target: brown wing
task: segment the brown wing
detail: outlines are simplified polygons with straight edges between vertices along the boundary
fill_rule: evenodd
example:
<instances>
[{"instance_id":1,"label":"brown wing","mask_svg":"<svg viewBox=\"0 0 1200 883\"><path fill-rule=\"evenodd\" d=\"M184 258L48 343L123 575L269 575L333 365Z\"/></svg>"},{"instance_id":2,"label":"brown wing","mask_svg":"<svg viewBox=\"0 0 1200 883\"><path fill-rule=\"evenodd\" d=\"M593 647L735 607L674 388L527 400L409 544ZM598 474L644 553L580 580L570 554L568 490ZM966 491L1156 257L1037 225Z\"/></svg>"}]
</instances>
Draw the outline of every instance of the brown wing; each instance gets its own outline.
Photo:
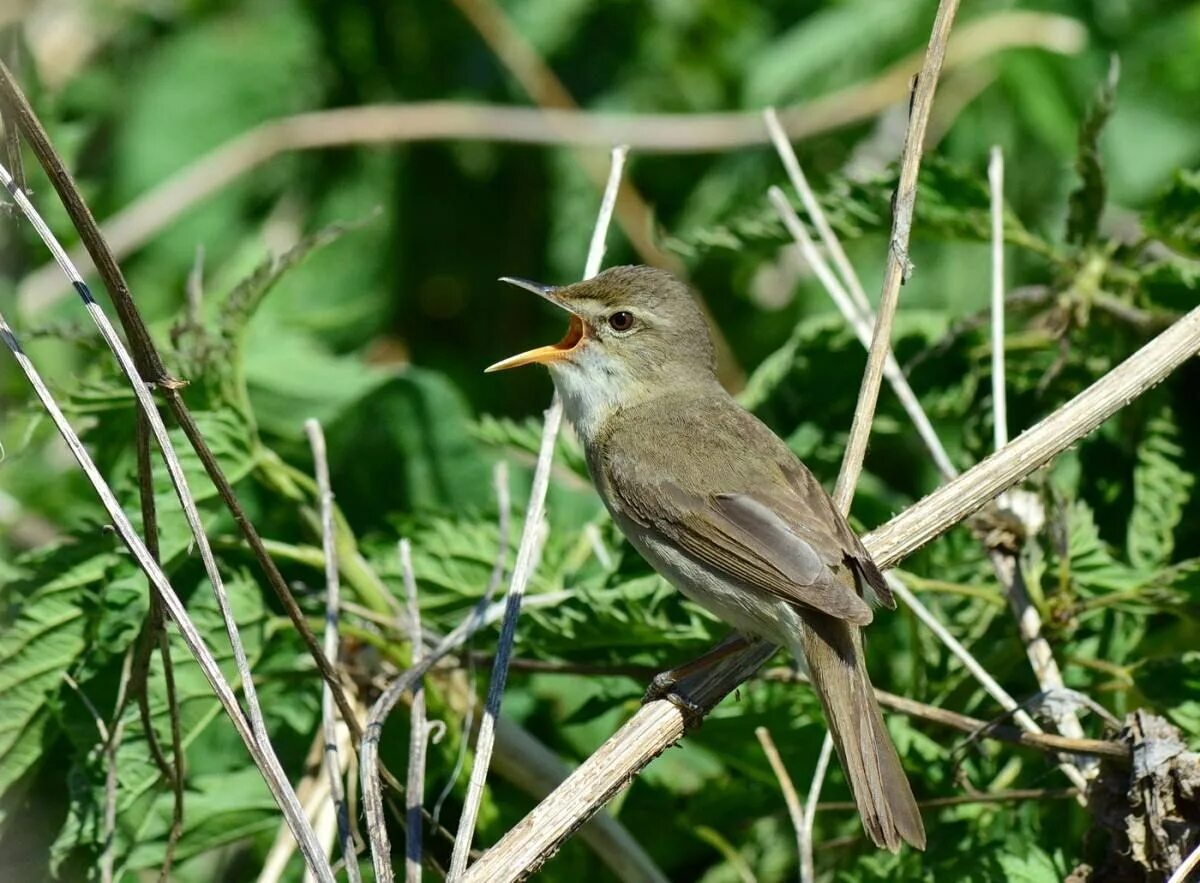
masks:
<instances>
[{"instance_id":1,"label":"brown wing","mask_svg":"<svg viewBox=\"0 0 1200 883\"><path fill-rule=\"evenodd\" d=\"M659 533L702 562L751 587L861 626L872 621L872 609L853 588L863 576L886 602L891 600L885 583L851 529L833 507L823 489L777 437L759 421L731 402L675 413L672 426L656 429L657 417L642 414L636 433L625 432L605 445L600 458L605 483L631 518ZM706 465L702 473L689 469L688 491L677 475L684 457ZM857 571L849 580L848 568Z\"/></svg>"}]
</instances>

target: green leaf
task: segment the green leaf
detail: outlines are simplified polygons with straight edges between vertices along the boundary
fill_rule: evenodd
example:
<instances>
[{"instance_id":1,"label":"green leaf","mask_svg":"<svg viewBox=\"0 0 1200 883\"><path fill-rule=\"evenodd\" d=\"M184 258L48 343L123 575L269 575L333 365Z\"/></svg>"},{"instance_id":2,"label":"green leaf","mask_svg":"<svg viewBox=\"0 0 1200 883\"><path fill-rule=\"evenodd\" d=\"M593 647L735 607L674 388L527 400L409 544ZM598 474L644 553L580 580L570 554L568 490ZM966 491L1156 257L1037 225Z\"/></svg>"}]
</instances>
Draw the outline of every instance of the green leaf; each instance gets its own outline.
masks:
<instances>
[{"instance_id":1,"label":"green leaf","mask_svg":"<svg viewBox=\"0 0 1200 883\"><path fill-rule=\"evenodd\" d=\"M1083 594L1090 595L1107 592L1127 591L1143 586L1148 580L1148 574L1118 560L1106 542L1101 538L1091 508L1082 501L1074 501L1068 512L1068 556L1072 581Z\"/></svg>"},{"instance_id":2,"label":"green leaf","mask_svg":"<svg viewBox=\"0 0 1200 883\"><path fill-rule=\"evenodd\" d=\"M231 341L240 341L250 320L254 317L266 297L290 270L303 262L312 254L335 242L348 232L360 229L376 217L374 213L357 221L330 224L305 237L289 250L280 255L267 258L254 271L231 290L221 303L219 318L219 329L222 336Z\"/></svg>"},{"instance_id":3,"label":"green leaf","mask_svg":"<svg viewBox=\"0 0 1200 883\"><path fill-rule=\"evenodd\" d=\"M1142 220L1147 232L1177 251L1194 258L1200 258L1200 169L1177 170L1171 183L1143 213Z\"/></svg>"},{"instance_id":4,"label":"green leaf","mask_svg":"<svg viewBox=\"0 0 1200 883\"><path fill-rule=\"evenodd\" d=\"M9 789L36 764L47 759L43 753L52 718L52 707L66 687L63 677L84 653L87 645L88 594L103 583L121 560L108 536L94 536L91 540L49 548L22 562L28 569L27 576L4 587L0 594L4 607L0 624L0 793L7 798L0 803L0 823L7 822Z\"/></svg>"},{"instance_id":5,"label":"green leaf","mask_svg":"<svg viewBox=\"0 0 1200 883\"><path fill-rule=\"evenodd\" d=\"M990 241L990 197L984 174L934 154L924 161L919 174L919 193L915 208L914 231L918 236L982 242ZM817 196L831 226L843 241L874 235L888 236L891 228L891 199L898 183L898 171L894 166L885 173L861 181L842 176L830 176ZM665 240L665 246L689 257L711 251L771 250L793 241L773 207L763 199L721 224L682 232ZM1005 207L1003 228L1005 241L1044 255L1053 254L1053 247L1026 229L1009 207ZM785 186L793 205L805 217L797 197Z\"/></svg>"},{"instance_id":6,"label":"green leaf","mask_svg":"<svg viewBox=\"0 0 1200 883\"><path fill-rule=\"evenodd\" d=\"M1175 531L1181 520L1195 479L1182 463L1184 454L1178 425L1171 408L1164 408L1148 422L1145 437L1137 449L1137 463L1133 473L1134 503L1128 527L1127 549L1131 563L1136 567L1148 570L1161 567L1170 561L1174 549Z\"/></svg>"},{"instance_id":7,"label":"green leaf","mask_svg":"<svg viewBox=\"0 0 1200 883\"><path fill-rule=\"evenodd\" d=\"M1119 63L1114 54L1106 80L1098 87L1080 128L1076 170L1081 182L1069 199L1066 237L1069 242L1078 245L1088 245L1096 239L1106 199L1106 185L1099 147L1099 138L1115 107L1116 88L1120 70Z\"/></svg>"},{"instance_id":8,"label":"green leaf","mask_svg":"<svg viewBox=\"0 0 1200 883\"><path fill-rule=\"evenodd\" d=\"M185 807L186 833L181 845L180 858L223 845L257 831L278 827L279 812L198 665L187 652L173 628L168 626L188 773ZM173 799L151 758L138 709L132 703L124 715L125 730L118 756L119 782L115 849L118 863L128 862L129 869L152 867L162 862ZM263 606L260 587L243 572L226 578L226 586L251 666L264 683L258 687L268 725L277 746L288 718L307 706L307 729L315 724L315 700L305 705L285 681L285 694L271 699L275 686L269 649L282 659L296 659L296 642L283 631L284 642L267 643L268 613ZM100 846L105 771L96 753L98 738L93 720L77 700L66 705L64 727L80 758L93 758L77 763L69 818L52 849L59 864L78 851L94 857ZM206 582L197 586L187 608L225 675L237 688L239 681L225 629L210 588ZM169 752L170 726L163 671L155 653L148 682L152 726L160 745ZM106 690L104 675L80 686L89 697Z\"/></svg>"}]
</instances>

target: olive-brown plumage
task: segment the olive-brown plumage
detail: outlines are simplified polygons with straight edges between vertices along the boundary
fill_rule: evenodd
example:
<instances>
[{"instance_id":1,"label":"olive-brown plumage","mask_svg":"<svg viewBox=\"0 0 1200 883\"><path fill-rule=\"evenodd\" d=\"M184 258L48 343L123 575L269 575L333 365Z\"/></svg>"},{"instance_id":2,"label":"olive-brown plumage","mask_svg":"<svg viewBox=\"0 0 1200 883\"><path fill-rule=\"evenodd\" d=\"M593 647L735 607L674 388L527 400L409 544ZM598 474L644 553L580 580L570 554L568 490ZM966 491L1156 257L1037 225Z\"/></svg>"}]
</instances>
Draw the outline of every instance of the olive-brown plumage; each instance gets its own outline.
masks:
<instances>
[{"instance_id":1,"label":"olive-brown plumage","mask_svg":"<svg viewBox=\"0 0 1200 883\"><path fill-rule=\"evenodd\" d=\"M816 479L769 428L739 406L716 381L712 346L703 316L687 288L666 272L646 267L616 267L586 282L555 289L514 280L572 313L571 331L561 343L511 358L494 369L541 361L549 367L569 418L581 437L595 486L618 526L649 563L689 598L712 611L742 634L784 645L807 667L868 834L876 844L896 851L902 840L923 849L926 834L898 757L885 728L866 672L861 629L872 621L872 601L894 608L891 594L870 556Z\"/></svg>"}]
</instances>

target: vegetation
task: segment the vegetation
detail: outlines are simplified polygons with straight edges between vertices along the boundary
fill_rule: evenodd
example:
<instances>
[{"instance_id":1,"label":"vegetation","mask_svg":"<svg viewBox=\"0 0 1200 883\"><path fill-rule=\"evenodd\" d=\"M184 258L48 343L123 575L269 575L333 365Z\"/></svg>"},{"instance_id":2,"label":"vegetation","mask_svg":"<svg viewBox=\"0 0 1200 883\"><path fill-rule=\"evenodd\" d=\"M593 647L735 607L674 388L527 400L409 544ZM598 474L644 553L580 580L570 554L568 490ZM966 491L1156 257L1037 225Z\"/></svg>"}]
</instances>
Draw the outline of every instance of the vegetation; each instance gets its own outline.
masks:
<instances>
[{"instance_id":1,"label":"vegetation","mask_svg":"<svg viewBox=\"0 0 1200 883\"><path fill-rule=\"evenodd\" d=\"M443 137L411 142L285 151L221 184L124 246L110 227L132 294L210 447L318 634L325 592L319 502L303 420L318 418L328 436L344 604L340 668L367 705L411 658L393 601L404 598L397 540L410 539L424 626L449 633L481 596L502 543L512 567L550 382L539 370L484 377L487 363L560 335L561 316L493 281L506 274L559 283L579 278L599 197L586 172L604 151ZM128 2L34 3L0 46L97 217L104 221L215 148L274 118L324 108L440 100L499 104L562 103L514 42L478 26L501 12L581 107L599 111L692 113L796 104L875 80L925 45L936 2L915 0L616 2L569 0ZM992 453L988 149L998 144L1008 159L1004 234L1009 296L1006 352L1009 425L1014 437L1109 371L1200 300L1200 3L1175 0L1034 3L966 3L935 107L893 348L956 466L963 469ZM96 715L110 728L123 678L153 618L146 582L7 352L0 377L0 878L92 880L105 850L106 757ZM1121 719L1138 708L1166 717L1193 751L1200 749L1200 364L1194 359L1025 483L1044 509L1044 526L1020 551L1025 581L1067 684ZM767 145L631 155L628 176L652 213L619 215L605 263L666 262L691 279L728 346L723 375L829 487L838 472L864 364L863 352L765 199L768 185L789 187L775 152ZM548 498L549 531L517 631L515 667L503 712L572 767L592 753L638 707L650 673L699 655L727 632L651 572L603 514L573 438L562 436ZM1068 784L1049 756L892 713L888 722L920 801L986 792L1012 798L928 807L929 851L895 856L870 848L853 813L835 805L816 814L818 879L1060 880L1085 862L1104 872L1115 841L1094 814L1063 793ZM655 762L609 808L671 880L794 879L799 858L778 782L754 734L766 726L803 795L825 734L817 701L805 686L759 677ZM172 880L255 879L281 828L280 812L174 627L167 625L186 766L182 836L170 846L175 794L151 748L173 755L168 681L158 654L122 709L112 858L118 880L155 875L173 850ZM0 216L0 307L131 516L140 511L133 394L99 340L30 227L14 212ZM183 433L171 428L240 625L273 742L293 781L319 779L321 678ZM907 99L906 85L887 107L809 130L796 149L870 295L882 279ZM984 547L960 527L902 563L901 577L1010 693L1024 701L1041 690ZM868 633L872 677L880 688L988 721L1004 712L931 633L904 609L878 617ZM852 514L860 529L876 527L942 483L895 395L883 392ZM428 715L447 727L429 752L426 806L453 832L468 778L457 772L467 694L486 690L486 668L462 664L427 678ZM235 672L225 629L165 471L155 457L153 483L162 565L227 673ZM486 848L521 819L536 800L494 770L474 842ZM611 880L612 874L577 836L541 872L546 880ZM79 236L29 151L23 160L34 202L68 247ZM409 715L400 707L383 733L382 760L394 771L406 768ZM493 467L507 462L515 513L501 538ZM493 656L498 625L472 640L476 663ZM822 800L849 797L835 763ZM1112 737L1097 714L1080 713L1088 737ZM444 865L449 842L430 832L425 851ZM294 856L283 877L299 880L304 867Z\"/></svg>"}]
</instances>

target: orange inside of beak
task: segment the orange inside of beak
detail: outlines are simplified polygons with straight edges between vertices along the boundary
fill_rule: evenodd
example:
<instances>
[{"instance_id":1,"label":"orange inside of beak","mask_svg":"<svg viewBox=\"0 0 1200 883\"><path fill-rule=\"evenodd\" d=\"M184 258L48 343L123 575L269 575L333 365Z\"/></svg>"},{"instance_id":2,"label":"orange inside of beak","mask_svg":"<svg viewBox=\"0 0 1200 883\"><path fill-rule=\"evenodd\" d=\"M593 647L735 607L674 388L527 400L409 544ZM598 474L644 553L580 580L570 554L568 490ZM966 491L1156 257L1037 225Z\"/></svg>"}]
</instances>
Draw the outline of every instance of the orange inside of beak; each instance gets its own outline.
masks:
<instances>
[{"instance_id":1,"label":"orange inside of beak","mask_svg":"<svg viewBox=\"0 0 1200 883\"><path fill-rule=\"evenodd\" d=\"M553 345L544 346L524 352L501 361L487 368L485 374L535 363L547 364L564 358L581 344L585 337L584 323L578 316L571 314L567 331L563 339Z\"/></svg>"}]
</instances>

